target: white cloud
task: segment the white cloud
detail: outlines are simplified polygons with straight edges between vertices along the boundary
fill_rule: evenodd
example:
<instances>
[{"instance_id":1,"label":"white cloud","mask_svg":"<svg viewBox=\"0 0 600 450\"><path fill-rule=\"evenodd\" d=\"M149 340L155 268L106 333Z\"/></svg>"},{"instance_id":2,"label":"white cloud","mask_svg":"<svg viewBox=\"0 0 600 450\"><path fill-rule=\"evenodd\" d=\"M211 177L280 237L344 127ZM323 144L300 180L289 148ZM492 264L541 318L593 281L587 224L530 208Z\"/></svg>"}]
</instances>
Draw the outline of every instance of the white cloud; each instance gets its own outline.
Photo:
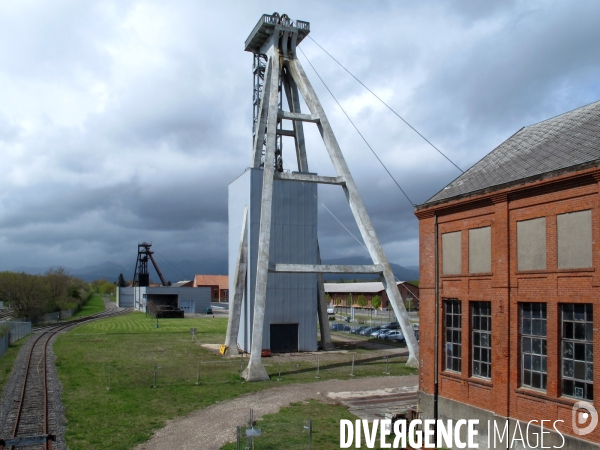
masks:
<instances>
[{"instance_id":1,"label":"white cloud","mask_svg":"<svg viewBox=\"0 0 600 450\"><path fill-rule=\"evenodd\" d=\"M141 1L7 1L0 3L0 125L0 269L36 265L80 265L104 259L126 264L133 259L137 240L152 240L170 260L207 258L222 261L227 253L227 185L251 163L251 55L243 52L243 43L261 14L276 11L311 22L311 36L465 170L521 127L600 98L598 43L600 32L595 22L600 6L594 3L458 2L431 1L277 2ZM425 201L459 173L451 165L359 85L308 38L300 45L350 116L415 203ZM308 64L303 65L324 105L390 261L415 266L418 261L418 228L412 209L330 97ZM320 206L321 246L329 258L363 253L364 249ZM306 128L310 168L323 174L334 174L317 130ZM356 230L342 194L320 188L320 199L351 230ZM293 168L295 159L290 141L284 142L285 167Z\"/></svg>"}]
</instances>

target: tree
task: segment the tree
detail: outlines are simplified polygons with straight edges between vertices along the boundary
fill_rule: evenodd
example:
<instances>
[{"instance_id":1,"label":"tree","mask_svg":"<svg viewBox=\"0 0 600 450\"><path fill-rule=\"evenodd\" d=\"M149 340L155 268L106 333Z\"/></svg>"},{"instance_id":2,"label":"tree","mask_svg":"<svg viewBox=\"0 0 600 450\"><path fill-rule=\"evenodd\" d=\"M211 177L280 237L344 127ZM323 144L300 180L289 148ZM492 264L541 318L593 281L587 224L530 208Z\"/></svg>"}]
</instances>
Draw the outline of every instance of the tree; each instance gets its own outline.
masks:
<instances>
[{"instance_id":1,"label":"tree","mask_svg":"<svg viewBox=\"0 0 600 450\"><path fill-rule=\"evenodd\" d=\"M379 295L375 295L371 300L371 304L373 308L378 309L381 305L381 299Z\"/></svg>"},{"instance_id":2,"label":"tree","mask_svg":"<svg viewBox=\"0 0 600 450\"><path fill-rule=\"evenodd\" d=\"M105 284L104 282L100 287L100 288L99 292L106 295L111 295L115 293L115 286L111 283L105 280Z\"/></svg>"},{"instance_id":3,"label":"tree","mask_svg":"<svg viewBox=\"0 0 600 450\"><path fill-rule=\"evenodd\" d=\"M364 308L367 304L368 303L366 297L362 294L360 294L357 298L357 303L359 306Z\"/></svg>"},{"instance_id":4,"label":"tree","mask_svg":"<svg viewBox=\"0 0 600 450\"><path fill-rule=\"evenodd\" d=\"M71 282L71 278L64 268L60 267L56 269L50 269L46 272L44 277L48 287L49 293L48 304L46 308L49 312L59 311L64 305L66 303L69 296L69 289Z\"/></svg>"},{"instance_id":5,"label":"tree","mask_svg":"<svg viewBox=\"0 0 600 450\"><path fill-rule=\"evenodd\" d=\"M120 273L118 278L118 282L117 282L119 287L127 287L128 285L122 273Z\"/></svg>"},{"instance_id":6,"label":"tree","mask_svg":"<svg viewBox=\"0 0 600 450\"><path fill-rule=\"evenodd\" d=\"M7 271L0 273L0 299L10 304L11 309L13 309L15 318L35 318L44 312L44 302L48 298L49 294L48 286L44 277L37 275L31 275L24 273L15 273Z\"/></svg>"}]
</instances>

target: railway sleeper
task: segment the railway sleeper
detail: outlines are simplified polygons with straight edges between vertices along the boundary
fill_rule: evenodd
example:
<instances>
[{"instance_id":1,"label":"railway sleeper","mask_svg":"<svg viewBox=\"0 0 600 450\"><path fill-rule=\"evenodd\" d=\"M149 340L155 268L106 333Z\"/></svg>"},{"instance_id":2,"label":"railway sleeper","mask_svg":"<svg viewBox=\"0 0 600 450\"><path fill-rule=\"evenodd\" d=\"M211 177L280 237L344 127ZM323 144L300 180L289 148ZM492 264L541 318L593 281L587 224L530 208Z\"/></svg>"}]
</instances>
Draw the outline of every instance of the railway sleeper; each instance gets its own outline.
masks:
<instances>
[{"instance_id":1,"label":"railway sleeper","mask_svg":"<svg viewBox=\"0 0 600 450\"><path fill-rule=\"evenodd\" d=\"M42 444L47 444L46 447L47 450L52 450L52 442L56 441L56 436L52 434L47 434L43 435L32 436L22 437L18 437L7 439L0 439L0 450L4 450L6 448L25 446L37 445Z\"/></svg>"}]
</instances>

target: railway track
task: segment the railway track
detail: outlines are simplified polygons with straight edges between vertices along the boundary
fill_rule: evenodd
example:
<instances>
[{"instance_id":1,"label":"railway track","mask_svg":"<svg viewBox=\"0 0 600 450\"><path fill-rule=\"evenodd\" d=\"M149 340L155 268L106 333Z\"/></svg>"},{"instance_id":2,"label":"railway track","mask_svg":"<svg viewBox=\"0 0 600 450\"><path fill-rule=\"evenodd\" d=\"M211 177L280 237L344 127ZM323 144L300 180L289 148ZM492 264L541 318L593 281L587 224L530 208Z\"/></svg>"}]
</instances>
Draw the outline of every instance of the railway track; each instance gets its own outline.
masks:
<instances>
[{"instance_id":1,"label":"railway track","mask_svg":"<svg viewBox=\"0 0 600 450\"><path fill-rule=\"evenodd\" d=\"M38 328L33 332L37 334L30 348L26 363L20 395L14 399L3 428L3 433L7 435L7 429L11 430L9 435L0 440L0 450L7 448L14 449L38 449L51 450L54 437L52 433L57 421L52 397L48 393L48 357L52 338L61 331L82 323L107 317L124 314L131 311L131 308L119 311L116 307L97 314L63 323Z\"/></svg>"}]
</instances>

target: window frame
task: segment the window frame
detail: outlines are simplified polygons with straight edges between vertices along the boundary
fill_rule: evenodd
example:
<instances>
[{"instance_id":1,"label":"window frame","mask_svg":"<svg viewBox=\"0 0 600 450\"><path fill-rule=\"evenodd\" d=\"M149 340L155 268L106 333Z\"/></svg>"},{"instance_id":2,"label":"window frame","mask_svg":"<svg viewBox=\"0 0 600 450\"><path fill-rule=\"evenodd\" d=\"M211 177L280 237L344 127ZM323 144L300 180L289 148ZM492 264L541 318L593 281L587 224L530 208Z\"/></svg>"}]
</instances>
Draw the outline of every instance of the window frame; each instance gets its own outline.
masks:
<instances>
[{"instance_id":1,"label":"window frame","mask_svg":"<svg viewBox=\"0 0 600 450\"><path fill-rule=\"evenodd\" d=\"M548 376L547 367L547 303L543 302L519 302L519 372L520 376L519 385L522 388L540 391L547 392L547 380ZM534 376L539 375L539 387L534 386Z\"/></svg>"},{"instance_id":2,"label":"window frame","mask_svg":"<svg viewBox=\"0 0 600 450\"><path fill-rule=\"evenodd\" d=\"M444 349L444 371L447 371L455 373L462 373L462 303L460 300L453 298L443 299L444 309L444 325L443 329ZM458 366L458 370L454 368L454 364L451 369L448 366L449 359L453 362L457 362ZM450 314L452 326L448 327L448 314L449 306L452 306ZM448 356L448 344L452 345L452 354ZM448 333L450 332L452 336L452 340L448 343ZM455 355L455 350L458 350L458 356ZM457 321L453 320L455 316L459 319ZM457 335L457 341L455 341L455 332ZM457 314L455 308L459 309ZM455 326L456 322L458 323L458 327Z\"/></svg>"},{"instance_id":3,"label":"window frame","mask_svg":"<svg viewBox=\"0 0 600 450\"><path fill-rule=\"evenodd\" d=\"M471 375L474 377L491 381L492 377L492 307L490 301L472 301L470 305L471 341L471 355L470 359L471 365ZM482 305L486 310L486 314L480 314ZM482 375L482 364L486 366L485 374ZM484 352L487 356L486 360L483 359ZM484 322L486 329L481 328Z\"/></svg>"},{"instance_id":4,"label":"window frame","mask_svg":"<svg viewBox=\"0 0 600 450\"><path fill-rule=\"evenodd\" d=\"M594 382L593 365L594 367L593 348L594 337L593 328L593 303L560 303L560 387L562 396L574 399L593 401ZM583 384L583 396L575 396L575 389L581 389L576 384ZM575 375L583 370L583 378ZM570 371L571 375L565 375L570 372L568 362L572 362ZM566 382L571 382L572 386L566 387ZM570 351L571 357L564 358ZM576 338L583 335L586 339ZM587 394L591 387L591 395ZM589 374L587 368L591 368Z\"/></svg>"}]
</instances>

